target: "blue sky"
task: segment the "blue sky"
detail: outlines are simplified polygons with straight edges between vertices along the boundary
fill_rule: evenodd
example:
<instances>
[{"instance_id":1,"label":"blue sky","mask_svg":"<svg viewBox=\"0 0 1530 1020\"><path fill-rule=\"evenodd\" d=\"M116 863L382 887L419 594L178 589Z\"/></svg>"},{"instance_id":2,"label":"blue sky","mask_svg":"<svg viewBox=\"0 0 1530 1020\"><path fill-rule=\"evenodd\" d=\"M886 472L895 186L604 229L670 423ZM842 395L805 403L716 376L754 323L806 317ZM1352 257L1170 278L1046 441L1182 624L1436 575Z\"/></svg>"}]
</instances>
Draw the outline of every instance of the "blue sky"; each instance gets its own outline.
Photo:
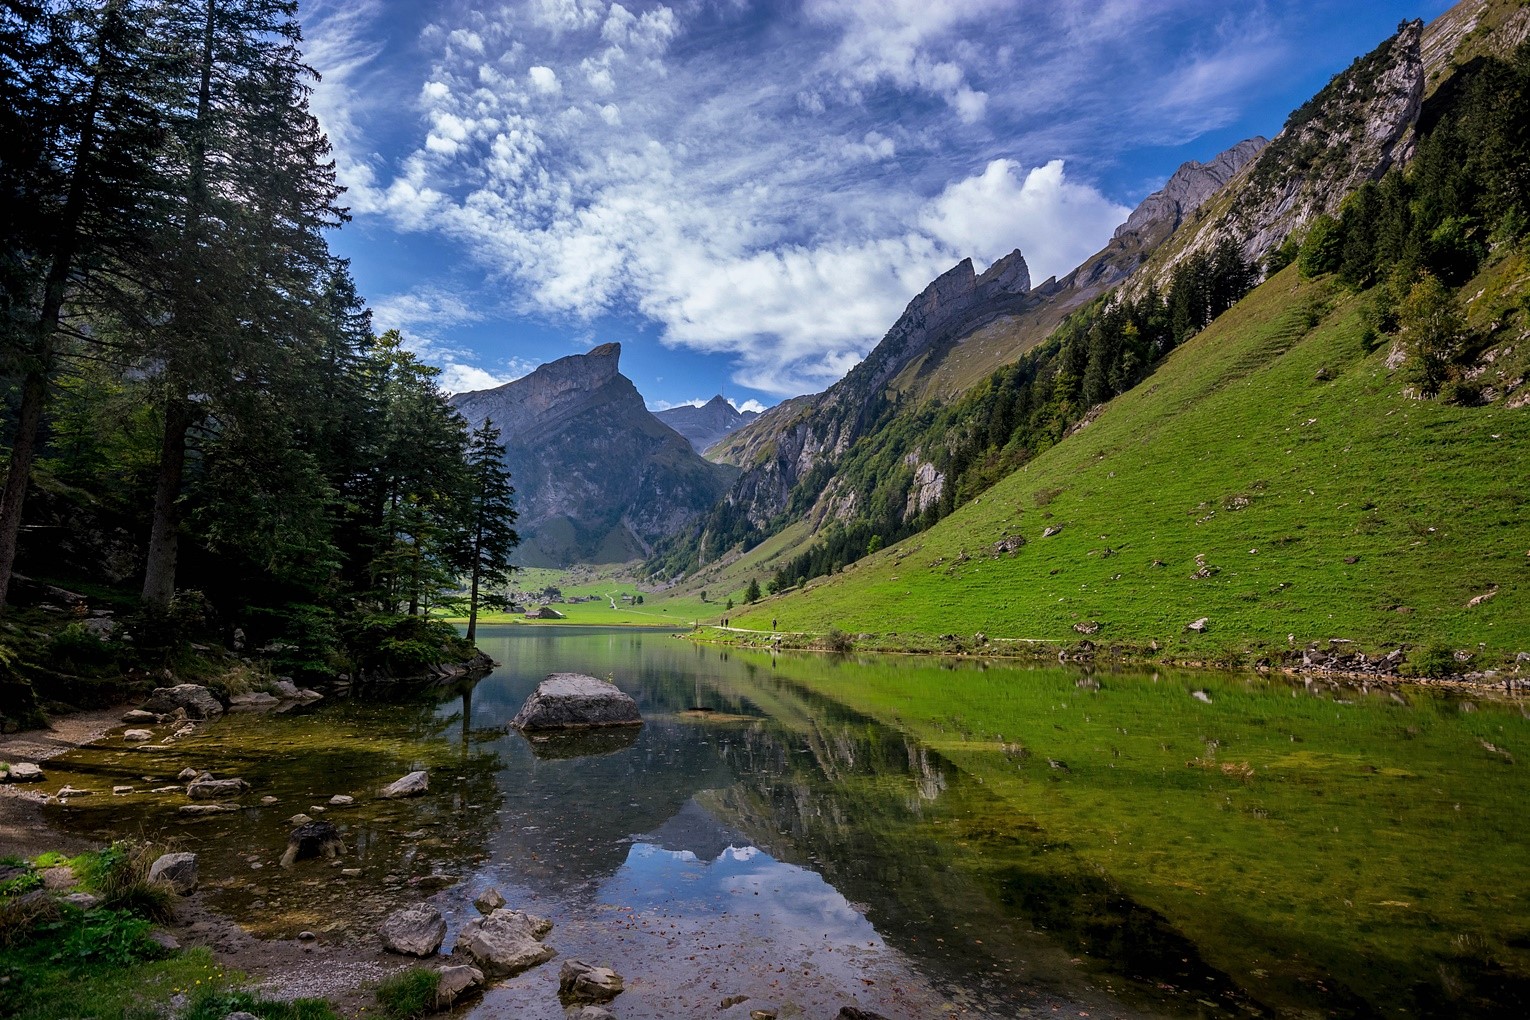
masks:
<instances>
[{"instance_id":1,"label":"blue sky","mask_svg":"<svg viewBox=\"0 0 1530 1020\"><path fill-rule=\"evenodd\" d=\"M332 142L354 220L331 238L336 253L348 258L380 330L399 327L454 391L489 387L603 342L623 343L622 368L655 410L724 393L738 405L761 406L830 385L875 345L914 294L964 256L983 267L1018 246L1037 281L1066 272L1102 246L1134 205L1187 159L1207 159L1244 137L1275 134L1289 111L1410 17L1432 18L1449 5L1439 0L1268 0L1231 4L1206 0L801 0L784 4L757 0L475 0L301 0L308 60L323 74L312 104Z\"/></svg>"}]
</instances>

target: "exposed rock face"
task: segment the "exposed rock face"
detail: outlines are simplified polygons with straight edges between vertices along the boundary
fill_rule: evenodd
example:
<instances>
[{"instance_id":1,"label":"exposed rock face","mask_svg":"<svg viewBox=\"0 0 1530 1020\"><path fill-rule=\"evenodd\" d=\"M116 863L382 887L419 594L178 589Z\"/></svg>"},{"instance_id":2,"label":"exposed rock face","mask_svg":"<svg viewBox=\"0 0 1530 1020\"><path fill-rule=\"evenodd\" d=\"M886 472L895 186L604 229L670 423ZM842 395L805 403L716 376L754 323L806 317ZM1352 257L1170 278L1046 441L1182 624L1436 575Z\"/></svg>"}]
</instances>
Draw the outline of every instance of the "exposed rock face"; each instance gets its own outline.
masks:
<instances>
[{"instance_id":1,"label":"exposed rock face","mask_svg":"<svg viewBox=\"0 0 1530 1020\"><path fill-rule=\"evenodd\" d=\"M570 673L553 673L543 680L528 698L510 725L524 731L558 730L641 725L642 721L634 700L611 683L586 675Z\"/></svg>"},{"instance_id":2,"label":"exposed rock face","mask_svg":"<svg viewBox=\"0 0 1530 1020\"><path fill-rule=\"evenodd\" d=\"M1286 126L1231 183L1230 197L1206 220L1172 241L1166 257L1156 261L1152 273L1135 277L1128 287L1135 295L1151 284L1165 286L1176 262L1194 253L1208 250L1220 239L1230 237L1240 245L1246 258L1256 263L1321 214L1336 215L1343 200L1364 182L1376 180L1411 156L1413 137L1428 82L1429 67L1423 57L1424 25L1418 20L1403 23L1395 35L1355 63L1289 117Z\"/></svg>"},{"instance_id":3,"label":"exposed rock face","mask_svg":"<svg viewBox=\"0 0 1530 1020\"><path fill-rule=\"evenodd\" d=\"M514 975L553 958L557 952L540 941L552 930L551 921L518 911L497 910L487 917L473 921L464 927L458 938L457 947L470 955L486 974L499 977Z\"/></svg>"},{"instance_id":4,"label":"exposed rock face","mask_svg":"<svg viewBox=\"0 0 1530 1020\"><path fill-rule=\"evenodd\" d=\"M719 394L700 407L685 405L655 412L655 416L684 437L698 453L703 453L729 433L757 418L760 412L738 410Z\"/></svg>"},{"instance_id":5,"label":"exposed rock face","mask_svg":"<svg viewBox=\"0 0 1530 1020\"><path fill-rule=\"evenodd\" d=\"M412 905L392 913L384 920L381 932L384 948L390 952L423 957L435 955L446 935L446 923L439 910L429 904L422 903Z\"/></svg>"},{"instance_id":6,"label":"exposed rock face","mask_svg":"<svg viewBox=\"0 0 1530 1020\"><path fill-rule=\"evenodd\" d=\"M1161 189L1145 198L1112 236L1118 240L1129 234L1144 238L1157 234L1160 240L1173 232L1268 144L1268 139L1258 136L1244 141L1221 153L1208 163L1190 161L1180 166Z\"/></svg>"},{"instance_id":7,"label":"exposed rock face","mask_svg":"<svg viewBox=\"0 0 1530 1020\"><path fill-rule=\"evenodd\" d=\"M617 371L621 345L610 344L544 365L526 377L495 389L457 394L451 404L475 427L489 418L501 431L519 502L520 561L528 565L565 565L575 562L613 562L648 554L653 543L699 516L724 493L735 472L701 458L686 440L648 411L634 385Z\"/></svg>"},{"instance_id":8,"label":"exposed rock face","mask_svg":"<svg viewBox=\"0 0 1530 1020\"><path fill-rule=\"evenodd\" d=\"M162 855L153 862L148 873L148 881L153 882L163 880L171 886L177 894L186 895L194 891L198 883L197 854L187 852L180 852Z\"/></svg>"},{"instance_id":9,"label":"exposed rock face","mask_svg":"<svg viewBox=\"0 0 1530 1020\"><path fill-rule=\"evenodd\" d=\"M145 711L161 715L171 715L182 709L188 719L212 719L223 715L223 705L206 687L192 684L181 684L173 687L156 689L141 708Z\"/></svg>"}]
</instances>

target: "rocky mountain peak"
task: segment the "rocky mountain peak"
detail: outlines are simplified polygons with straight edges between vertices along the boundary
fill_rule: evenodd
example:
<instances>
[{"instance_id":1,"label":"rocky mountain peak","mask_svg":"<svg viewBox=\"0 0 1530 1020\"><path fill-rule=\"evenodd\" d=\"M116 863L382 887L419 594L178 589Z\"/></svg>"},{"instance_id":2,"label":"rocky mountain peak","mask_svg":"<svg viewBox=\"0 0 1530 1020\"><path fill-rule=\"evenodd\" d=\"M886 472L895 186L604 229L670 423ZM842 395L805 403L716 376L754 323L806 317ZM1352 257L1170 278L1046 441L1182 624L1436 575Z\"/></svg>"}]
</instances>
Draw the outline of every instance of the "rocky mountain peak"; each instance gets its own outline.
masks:
<instances>
[{"instance_id":1,"label":"rocky mountain peak","mask_svg":"<svg viewBox=\"0 0 1530 1020\"><path fill-rule=\"evenodd\" d=\"M721 395L717 395L701 406L684 405L655 412L655 416L686 439L697 452L703 452L729 433L757 417L759 412L738 410Z\"/></svg>"},{"instance_id":2,"label":"rocky mountain peak","mask_svg":"<svg viewBox=\"0 0 1530 1020\"><path fill-rule=\"evenodd\" d=\"M1118 239L1127 234L1143 235L1163 226L1170 233L1225 184L1269 143L1267 138L1257 136L1240 142L1219 154L1209 162L1189 161L1181 165L1160 190L1146 197L1112 236Z\"/></svg>"}]
</instances>

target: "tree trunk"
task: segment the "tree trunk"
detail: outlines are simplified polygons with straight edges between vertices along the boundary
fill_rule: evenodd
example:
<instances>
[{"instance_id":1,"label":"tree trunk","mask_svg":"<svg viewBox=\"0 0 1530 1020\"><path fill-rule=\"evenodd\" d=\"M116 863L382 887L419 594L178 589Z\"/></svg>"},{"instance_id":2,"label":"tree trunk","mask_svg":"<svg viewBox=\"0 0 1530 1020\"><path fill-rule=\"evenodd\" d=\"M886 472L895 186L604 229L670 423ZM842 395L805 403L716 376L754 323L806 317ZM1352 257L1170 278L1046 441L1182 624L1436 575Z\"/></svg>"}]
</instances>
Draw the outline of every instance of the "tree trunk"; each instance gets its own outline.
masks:
<instances>
[{"instance_id":1,"label":"tree trunk","mask_svg":"<svg viewBox=\"0 0 1530 1020\"><path fill-rule=\"evenodd\" d=\"M475 550L475 561L471 576L470 589L469 618L465 638L470 643L475 642L479 597L479 591L481 575L481 570L478 560L479 553Z\"/></svg>"},{"instance_id":2,"label":"tree trunk","mask_svg":"<svg viewBox=\"0 0 1530 1020\"><path fill-rule=\"evenodd\" d=\"M152 612L163 614L168 612L174 593L180 517L179 499L186 455L186 441L192 419L191 408L185 399L173 397L167 403L153 518L142 597L145 607Z\"/></svg>"}]
</instances>

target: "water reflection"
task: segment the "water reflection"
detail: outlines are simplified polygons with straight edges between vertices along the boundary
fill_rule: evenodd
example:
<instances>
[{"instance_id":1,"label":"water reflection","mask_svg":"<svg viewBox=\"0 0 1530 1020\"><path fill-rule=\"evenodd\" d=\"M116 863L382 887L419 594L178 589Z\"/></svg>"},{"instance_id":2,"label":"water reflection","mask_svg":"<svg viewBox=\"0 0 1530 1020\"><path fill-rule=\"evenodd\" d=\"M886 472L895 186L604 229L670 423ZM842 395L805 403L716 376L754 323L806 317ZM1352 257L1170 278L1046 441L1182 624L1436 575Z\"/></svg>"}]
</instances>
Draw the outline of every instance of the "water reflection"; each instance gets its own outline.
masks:
<instances>
[{"instance_id":1,"label":"water reflection","mask_svg":"<svg viewBox=\"0 0 1530 1020\"><path fill-rule=\"evenodd\" d=\"M324 937L367 943L388 906L435 892L454 932L472 915L471 897L488 886L558 922L552 941L562 954L615 965L630 981L617 1010L623 1018L710 1015L725 997L750 995L736 1015L773 1003L827 1016L851 1002L893 1016L1014 1016L1055 1006L1102 1015L1526 1015L1530 954L1530 846L1519 822L1530 791L1517 757L1530 745L1530 723L1516 711L1421 691L1370 691L1249 677L980 668L954 661L721 653L660 632L486 627L479 641L503 665L474 687L320 705L293 717L228 719L186 743L147 752L106 745L64 758L49 776L79 786L148 785L191 765L249 779L256 789L241 812L191 823L176 816L174 798L102 797L63 812L67 823L97 833L169 830L200 852L215 904L271 935L326 925ZM639 702L645 726L538 744L505 727L543 675L571 671L612 678ZM274 870L290 816L336 793L360 794L357 808L333 811L360 876L316 866ZM556 968L541 968L491 991L476 1016L557 1017ZM419 766L431 770L432 794L404 803L371 800L380 785Z\"/></svg>"}]
</instances>

